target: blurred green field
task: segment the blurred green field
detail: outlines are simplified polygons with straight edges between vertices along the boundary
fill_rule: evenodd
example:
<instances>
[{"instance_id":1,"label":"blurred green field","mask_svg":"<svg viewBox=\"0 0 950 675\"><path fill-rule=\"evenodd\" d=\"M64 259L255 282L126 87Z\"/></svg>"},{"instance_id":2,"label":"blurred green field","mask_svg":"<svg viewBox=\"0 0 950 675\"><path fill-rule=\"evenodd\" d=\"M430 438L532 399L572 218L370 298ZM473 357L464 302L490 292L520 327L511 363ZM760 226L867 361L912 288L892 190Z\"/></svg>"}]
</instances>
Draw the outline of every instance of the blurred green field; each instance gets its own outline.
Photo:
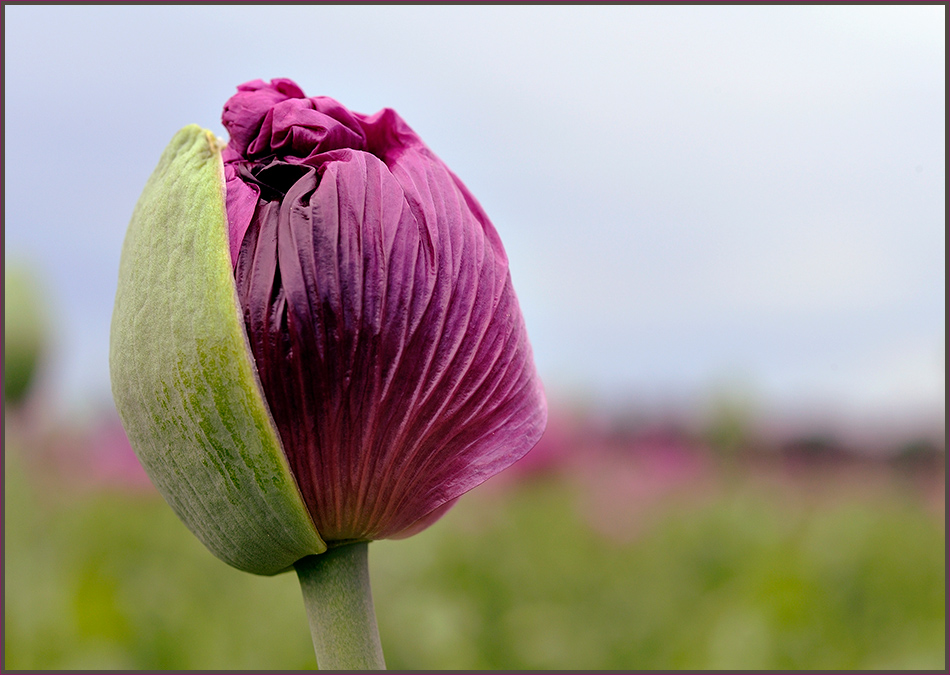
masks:
<instances>
[{"instance_id":1,"label":"blurred green field","mask_svg":"<svg viewBox=\"0 0 950 675\"><path fill-rule=\"evenodd\" d=\"M372 543L370 552L375 601L388 667L403 669L945 669L945 546L943 506L922 497L915 481L896 478L818 489L781 488L752 473L737 472L699 494L689 489L626 514L621 503L605 518L604 500L581 483L556 475L529 476L475 490L432 528L406 541ZM232 569L211 556L153 492L66 490L28 472L20 459L22 448L7 444L5 478L5 661L5 669L298 669L316 667L295 575L259 578Z\"/></svg>"}]
</instances>

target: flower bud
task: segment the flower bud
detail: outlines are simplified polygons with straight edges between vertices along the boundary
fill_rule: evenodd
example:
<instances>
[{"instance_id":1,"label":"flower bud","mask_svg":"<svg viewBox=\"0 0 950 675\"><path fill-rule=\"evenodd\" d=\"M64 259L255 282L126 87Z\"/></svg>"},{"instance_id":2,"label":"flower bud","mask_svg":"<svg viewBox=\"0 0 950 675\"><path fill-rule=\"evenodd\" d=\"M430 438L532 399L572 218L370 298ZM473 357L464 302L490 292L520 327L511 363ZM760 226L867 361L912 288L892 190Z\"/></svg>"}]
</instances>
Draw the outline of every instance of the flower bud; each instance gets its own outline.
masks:
<instances>
[{"instance_id":1,"label":"flower bud","mask_svg":"<svg viewBox=\"0 0 950 675\"><path fill-rule=\"evenodd\" d=\"M111 362L115 400L132 443L150 476L182 519L216 555L242 570L270 574L337 543L409 536L432 523L462 494L522 457L541 437L547 410L500 239L481 207L461 182L391 109L369 116L352 112L326 96L309 98L289 79L244 84L226 105L222 120L231 137L226 148L197 126L181 130L166 151L135 209L123 251L112 331Z\"/></svg>"},{"instance_id":2,"label":"flower bud","mask_svg":"<svg viewBox=\"0 0 950 675\"><path fill-rule=\"evenodd\" d=\"M4 272L4 339L3 394L4 400L14 405L18 405L26 400L36 378L36 374L47 348L48 323L42 296L38 289L36 277L31 269L20 262L6 265Z\"/></svg>"}]
</instances>

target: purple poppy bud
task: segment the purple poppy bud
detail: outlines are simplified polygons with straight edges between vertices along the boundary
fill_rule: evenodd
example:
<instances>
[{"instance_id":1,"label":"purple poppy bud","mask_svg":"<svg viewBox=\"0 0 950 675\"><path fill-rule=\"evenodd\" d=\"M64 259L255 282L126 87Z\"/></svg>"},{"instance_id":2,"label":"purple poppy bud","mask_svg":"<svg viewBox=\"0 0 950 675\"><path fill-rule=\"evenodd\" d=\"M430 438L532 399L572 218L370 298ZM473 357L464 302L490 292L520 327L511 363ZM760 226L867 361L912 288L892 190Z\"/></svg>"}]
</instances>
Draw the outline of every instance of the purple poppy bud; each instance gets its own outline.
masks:
<instances>
[{"instance_id":1,"label":"purple poppy bud","mask_svg":"<svg viewBox=\"0 0 950 675\"><path fill-rule=\"evenodd\" d=\"M215 554L240 569L263 574L278 573L334 543L409 536L434 522L464 493L522 457L538 440L546 422L546 406L499 236L472 194L391 109L369 116L353 113L328 97L309 98L289 79L243 84L225 106L222 120L231 137L227 147L194 124L180 131L167 148L135 208L123 249L113 320L110 357L114 398L130 441L149 476L182 519Z\"/></svg>"},{"instance_id":2,"label":"purple poppy bud","mask_svg":"<svg viewBox=\"0 0 950 675\"><path fill-rule=\"evenodd\" d=\"M538 440L545 424L546 407L500 238L475 198L396 113L388 109L371 116L354 113L328 97L308 98L288 79L244 84L224 107L223 122L232 137L224 155L231 254L246 328L263 389L287 456L317 530L326 541L390 538L409 535L436 520L459 496L523 456Z\"/></svg>"}]
</instances>

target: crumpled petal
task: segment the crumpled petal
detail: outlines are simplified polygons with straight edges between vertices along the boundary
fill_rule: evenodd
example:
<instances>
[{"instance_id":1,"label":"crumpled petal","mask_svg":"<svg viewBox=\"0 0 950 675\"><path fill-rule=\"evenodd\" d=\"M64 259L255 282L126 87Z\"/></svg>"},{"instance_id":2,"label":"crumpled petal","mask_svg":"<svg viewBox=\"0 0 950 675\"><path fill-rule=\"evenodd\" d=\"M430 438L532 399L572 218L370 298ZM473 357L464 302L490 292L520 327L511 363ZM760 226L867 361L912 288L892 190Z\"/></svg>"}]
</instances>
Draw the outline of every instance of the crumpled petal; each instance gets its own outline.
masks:
<instances>
[{"instance_id":1,"label":"crumpled petal","mask_svg":"<svg viewBox=\"0 0 950 675\"><path fill-rule=\"evenodd\" d=\"M429 526L462 494L521 458L541 437L547 408L499 236L474 197L391 109L369 116L352 113L328 97L305 98L285 80L245 85L227 105L224 121L233 137L226 164L230 234L237 289L261 383L296 480L318 531L326 541L400 537ZM254 213L246 207L256 193Z\"/></svg>"},{"instance_id":2,"label":"crumpled petal","mask_svg":"<svg viewBox=\"0 0 950 675\"><path fill-rule=\"evenodd\" d=\"M274 105L290 98L302 98L304 95L297 85L288 79L276 79L267 84L260 79L238 86L239 94L232 97L225 105L222 115L222 121L230 136L229 146L237 156L244 156L251 141L258 136L262 119Z\"/></svg>"}]
</instances>

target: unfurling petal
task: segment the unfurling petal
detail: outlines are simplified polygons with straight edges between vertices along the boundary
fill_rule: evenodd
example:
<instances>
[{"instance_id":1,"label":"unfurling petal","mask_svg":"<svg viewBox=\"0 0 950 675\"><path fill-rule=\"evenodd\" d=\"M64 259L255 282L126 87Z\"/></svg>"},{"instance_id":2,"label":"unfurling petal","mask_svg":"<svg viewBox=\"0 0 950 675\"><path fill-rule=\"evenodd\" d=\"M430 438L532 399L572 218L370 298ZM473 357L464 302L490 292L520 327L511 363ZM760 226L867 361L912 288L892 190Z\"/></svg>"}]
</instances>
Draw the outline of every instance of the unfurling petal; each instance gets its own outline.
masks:
<instances>
[{"instance_id":1,"label":"unfurling petal","mask_svg":"<svg viewBox=\"0 0 950 675\"><path fill-rule=\"evenodd\" d=\"M432 523L457 497L518 460L535 444L544 428L546 408L501 242L485 213L464 186L391 109L364 117L325 97L306 98L292 82L245 84L226 106L224 122L233 138L224 155L231 251L237 287L253 357L289 463L318 532L325 541L404 537Z\"/></svg>"}]
</instances>

